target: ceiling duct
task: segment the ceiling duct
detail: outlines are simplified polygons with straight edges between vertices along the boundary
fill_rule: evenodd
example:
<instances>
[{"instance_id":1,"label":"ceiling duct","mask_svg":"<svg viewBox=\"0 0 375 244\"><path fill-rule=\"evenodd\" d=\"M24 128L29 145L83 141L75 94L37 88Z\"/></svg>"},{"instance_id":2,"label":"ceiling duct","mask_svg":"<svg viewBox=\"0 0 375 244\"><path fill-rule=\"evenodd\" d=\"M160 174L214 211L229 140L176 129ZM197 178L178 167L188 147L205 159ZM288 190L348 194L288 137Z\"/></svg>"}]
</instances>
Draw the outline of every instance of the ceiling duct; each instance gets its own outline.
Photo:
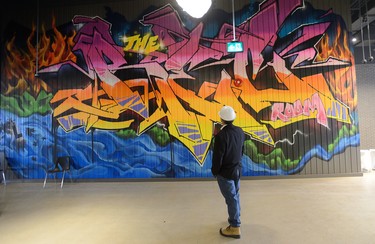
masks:
<instances>
[{"instance_id":1,"label":"ceiling duct","mask_svg":"<svg viewBox=\"0 0 375 244\"><path fill-rule=\"evenodd\" d=\"M371 42L371 38L370 29L369 20L367 15L368 13L368 9L367 0L365 1L365 5L366 15L364 17L366 21L367 29L368 33L369 49L369 54L368 61L371 62L374 60L373 55L372 57Z\"/></svg>"},{"instance_id":2,"label":"ceiling duct","mask_svg":"<svg viewBox=\"0 0 375 244\"><path fill-rule=\"evenodd\" d=\"M354 50L355 59L357 63L369 63L375 60L373 56L372 57L372 52L375 51L373 48L375 47L375 33L374 29L375 25L375 1L371 0L351 0L351 6L352 32L352 42Z\"/></svg>"}]
</instances>

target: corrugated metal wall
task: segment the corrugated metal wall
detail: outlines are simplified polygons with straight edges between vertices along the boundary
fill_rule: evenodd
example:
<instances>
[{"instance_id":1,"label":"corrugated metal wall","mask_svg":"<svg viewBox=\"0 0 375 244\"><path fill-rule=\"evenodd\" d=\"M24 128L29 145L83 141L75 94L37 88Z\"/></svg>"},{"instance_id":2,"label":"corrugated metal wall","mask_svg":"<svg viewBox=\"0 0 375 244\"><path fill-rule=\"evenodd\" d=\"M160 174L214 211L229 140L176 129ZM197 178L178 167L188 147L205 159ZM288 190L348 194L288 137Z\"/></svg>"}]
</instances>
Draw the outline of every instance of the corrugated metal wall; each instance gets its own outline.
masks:
<instances>
[{"instance_id":1,"label":"corrugated metal wall","mask_svg":"<svg viewBox=\"0 0 375 244\"><path fill-rule=\"evenodd\" d=\"M215 1L209 13L201 19L191 18L173 2L161 1L94 1L55 2L38 0L25 6L13 4L2 10L1 71L1 150L10 160L9 178L36 179L44 177L45 169L53 167L56 157L68 155L73 158L72 169L74 178L211 178L211 139L221 123L216 112L224 105L232 105L239 116L235 123L242 127L247 135L243 165L243 175L248 176L355 174L360 172L356 78L349 40L349 1L265 1L261 4L254 1L235 1L236 19L236 38L244 43L245 53L227 54L225 43L233 39L231 1Z\"/></svg>"}]
</instances>

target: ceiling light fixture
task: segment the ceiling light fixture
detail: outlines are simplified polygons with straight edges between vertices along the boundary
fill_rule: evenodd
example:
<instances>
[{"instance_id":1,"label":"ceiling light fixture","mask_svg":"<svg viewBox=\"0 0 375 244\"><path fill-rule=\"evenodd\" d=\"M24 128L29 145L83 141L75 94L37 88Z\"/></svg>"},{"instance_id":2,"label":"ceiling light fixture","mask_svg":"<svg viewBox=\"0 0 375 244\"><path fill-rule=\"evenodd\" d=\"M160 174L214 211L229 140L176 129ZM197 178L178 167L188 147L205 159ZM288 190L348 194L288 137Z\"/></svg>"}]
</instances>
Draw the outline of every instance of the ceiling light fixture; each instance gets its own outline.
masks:
<instances>
[{"instance_id":1,"label":"ceiling light fixture","mask_svg":"<svg viewBox=\"0 0 375 244\"><path fill-rule=\"evenodd\" d=\"M181 8L191 16L195 18L200 18L204 16L204 14L206 14L211 6L212 2L212 0L176 0L176 1Z\"/></svg>"}]
</instances>

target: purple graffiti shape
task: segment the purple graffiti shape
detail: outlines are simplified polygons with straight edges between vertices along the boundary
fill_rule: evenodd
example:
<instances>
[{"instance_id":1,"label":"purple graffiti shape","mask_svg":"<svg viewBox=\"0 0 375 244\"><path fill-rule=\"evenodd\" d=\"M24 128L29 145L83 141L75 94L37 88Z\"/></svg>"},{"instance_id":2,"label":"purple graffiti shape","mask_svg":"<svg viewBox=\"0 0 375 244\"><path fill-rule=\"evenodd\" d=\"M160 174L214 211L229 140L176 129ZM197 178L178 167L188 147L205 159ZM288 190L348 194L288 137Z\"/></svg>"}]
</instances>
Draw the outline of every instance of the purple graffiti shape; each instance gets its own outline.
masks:
<instances>
[{"instance_id":1,"label":"purple graffiti shape","mask_svg":"<svg viewBox=\"0 0 375 244\"><path fill-rule=\"evenodd\" d=\"M91 73L95 71L101 80L111 85L115 84L120 80L110 71L118 68L126 63L122 48L116 45L111 36L110 32L111 24L98 17L91 18L82 16L77 16L73 18L73 24L84 24L74 39L76 43L73 49L75 53L79 52L82 54L91 76Z\"/></svg>"},{"instance_id":2,"label":"purple graffiti shape","mask_svg":"<svg viewBox=\"0 0 375 244\"><path fill-rule=\"evenodd\" d=\"M96 75L104 82L113 85L121 80L113 74L113 70L115 70L126 63L122 48L116 45L111 36L110 31L111 25L100 17L95 17L75 16L73 19L73 23L77 25L82 25L74 39L76 43L72 49L74 54L80 59L82 59L79 65L70 61L63 62L55 65L50 66L40 70L40 74L47 73L56 73L64 66L69 66L88 76L91 80L95 79Z\"/></svg>"}]
</instances>

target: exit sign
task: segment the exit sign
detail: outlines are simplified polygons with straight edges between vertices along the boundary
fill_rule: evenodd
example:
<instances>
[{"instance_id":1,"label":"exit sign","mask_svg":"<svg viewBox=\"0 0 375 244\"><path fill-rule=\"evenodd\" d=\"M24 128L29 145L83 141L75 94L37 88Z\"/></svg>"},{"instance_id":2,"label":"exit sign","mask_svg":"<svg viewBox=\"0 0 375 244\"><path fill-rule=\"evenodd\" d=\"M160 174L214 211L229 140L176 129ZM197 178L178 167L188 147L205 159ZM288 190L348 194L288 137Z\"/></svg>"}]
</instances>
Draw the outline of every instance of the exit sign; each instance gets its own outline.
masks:
<instances>
[{"instance_id":1,"label":"exit sign","mask_svg":"<svg viewBox=\"0 0 375 244\"><path fill-rule=\"evenodd\" d=\"M239 41L232 41L227 43L227 52L230 53L243 52L243 43Z\"/></svg>"}]
</instances>

